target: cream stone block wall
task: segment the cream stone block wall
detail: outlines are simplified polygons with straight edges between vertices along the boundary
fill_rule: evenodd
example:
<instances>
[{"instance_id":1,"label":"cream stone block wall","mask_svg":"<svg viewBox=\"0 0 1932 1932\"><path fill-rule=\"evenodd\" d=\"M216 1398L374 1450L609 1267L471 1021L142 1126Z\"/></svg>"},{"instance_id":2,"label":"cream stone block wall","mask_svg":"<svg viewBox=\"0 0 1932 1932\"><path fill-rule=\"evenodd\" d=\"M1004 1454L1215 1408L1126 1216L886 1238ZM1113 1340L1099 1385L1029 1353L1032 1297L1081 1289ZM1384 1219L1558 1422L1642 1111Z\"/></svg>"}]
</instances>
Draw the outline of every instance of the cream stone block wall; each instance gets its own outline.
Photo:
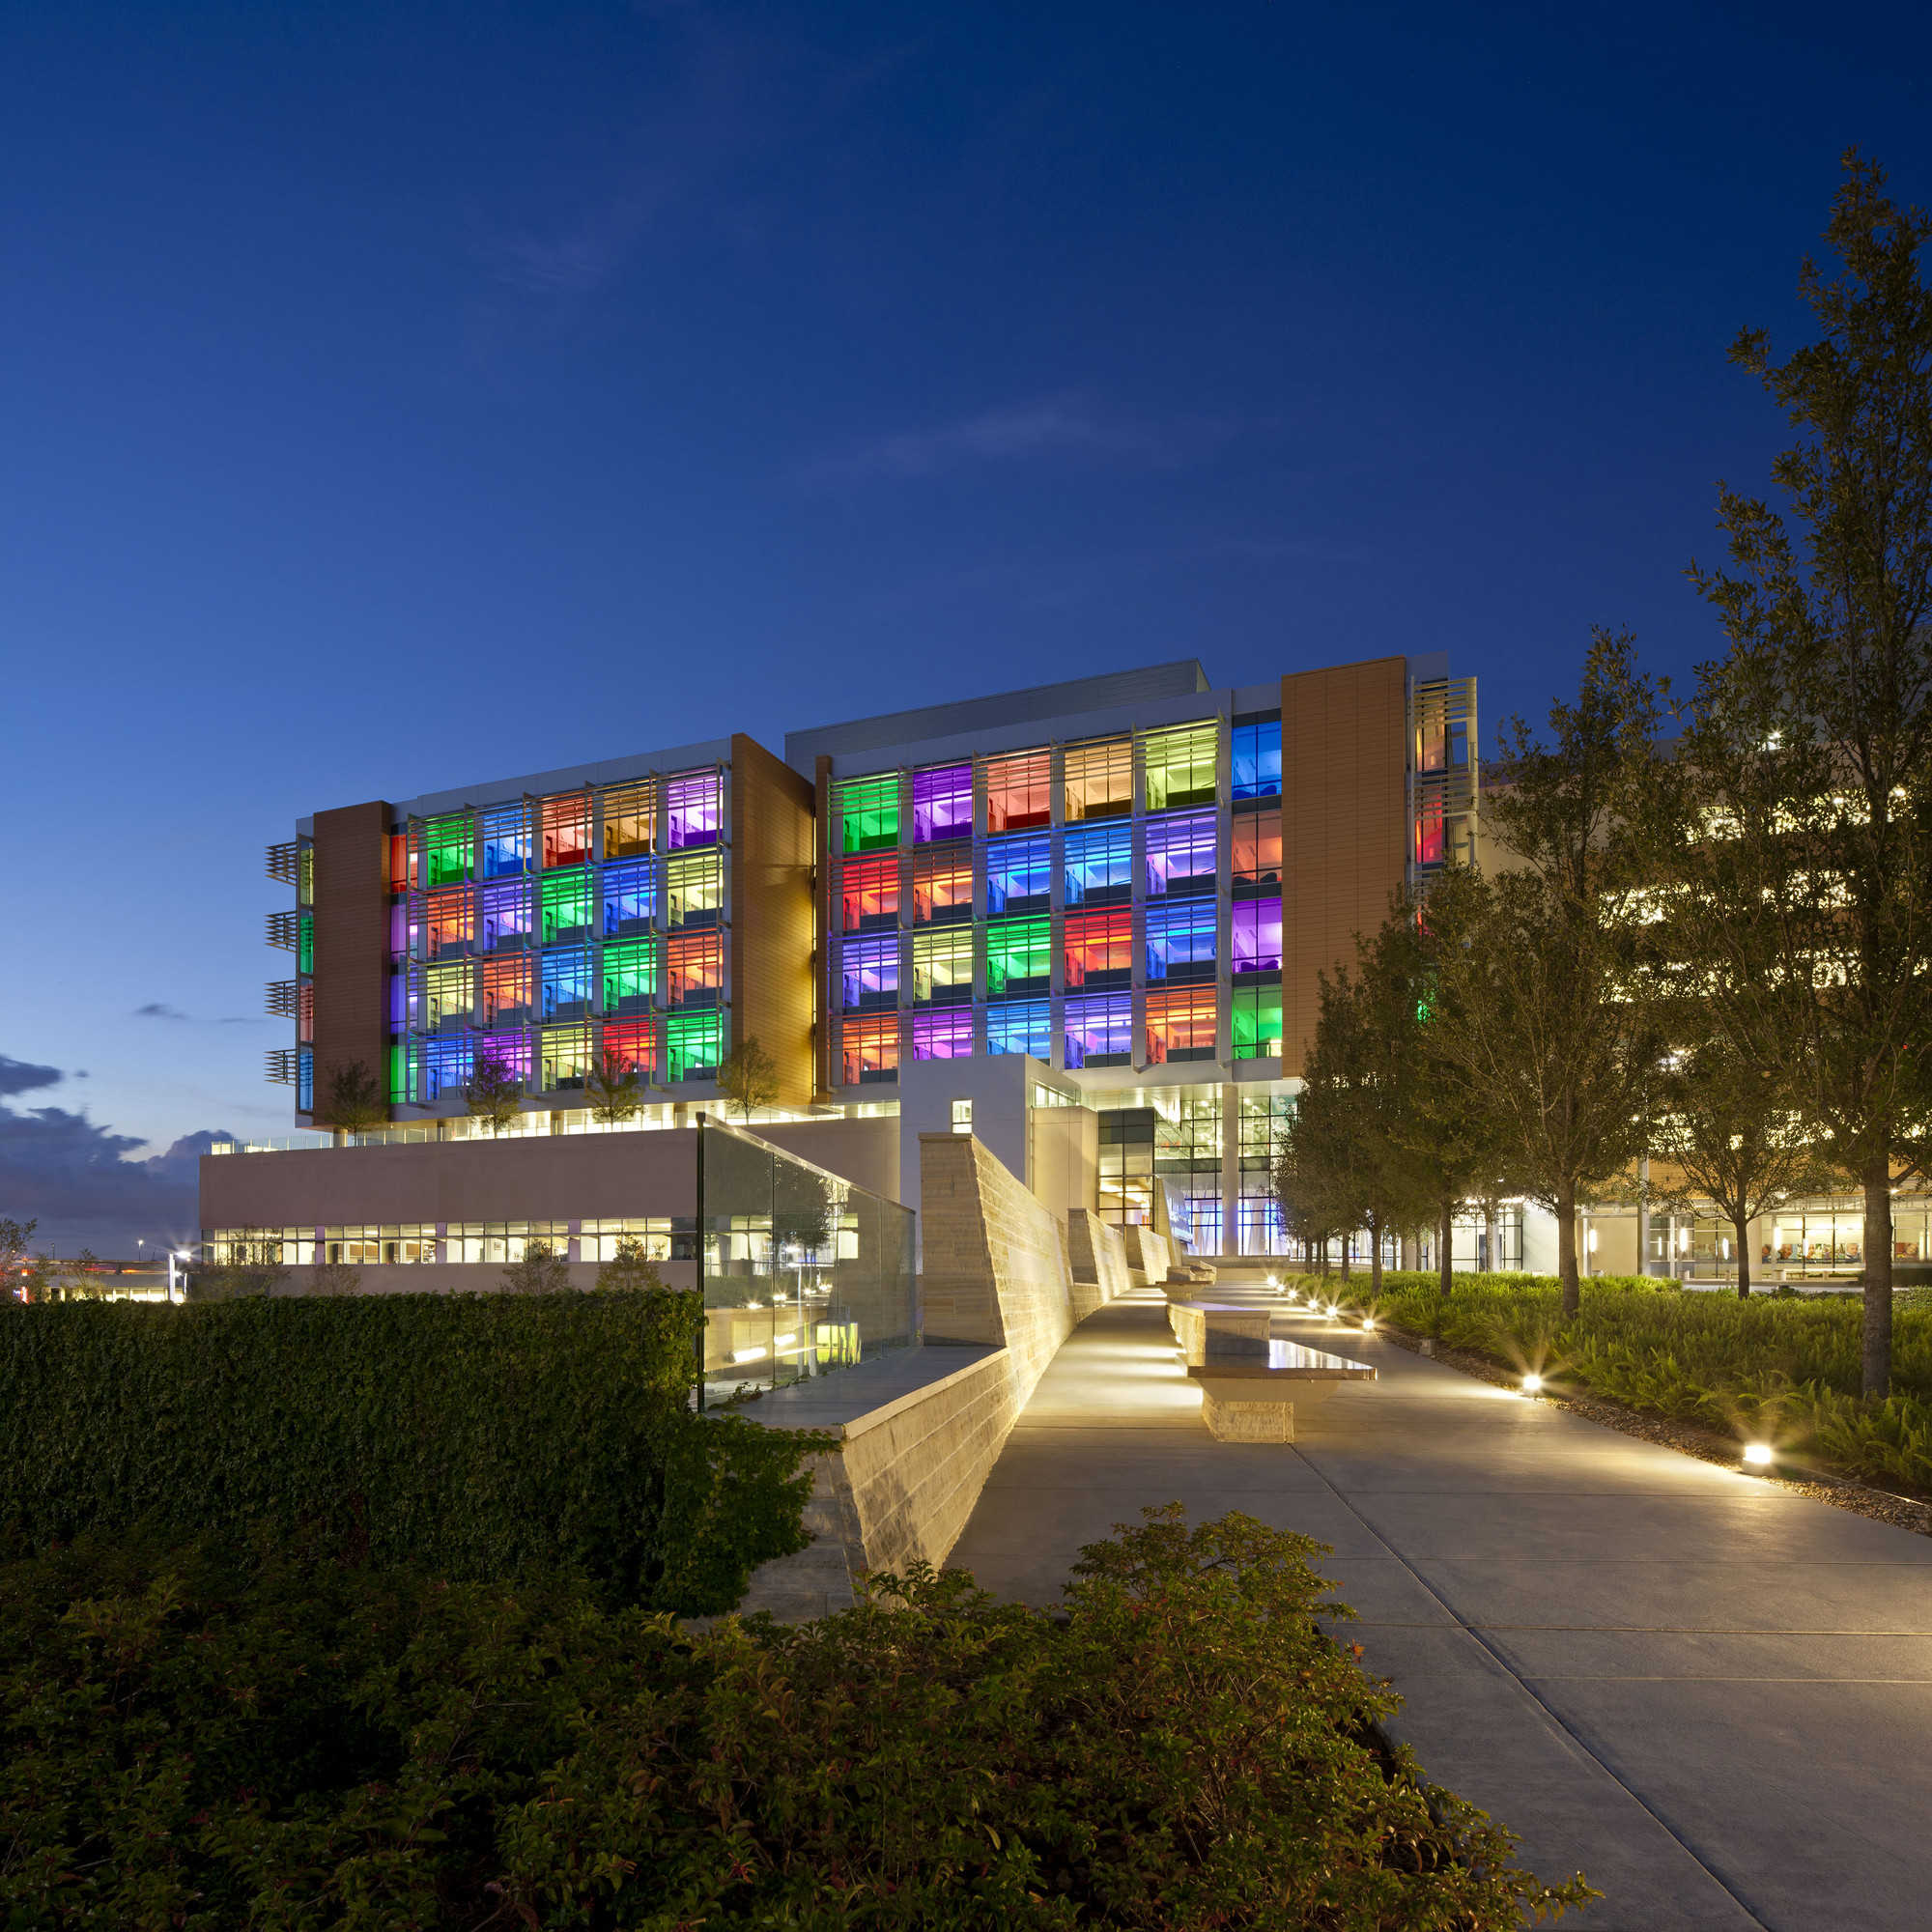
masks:
<instances>
[{"instance_id":1,"label":"cream stone block wall","mask_svg":"<svg viewBox=\"0 0 1932 1932\"><path fill-rule=\"evenodd\" d=\"M1075 1209L1068 1216L1067 1236L1072 1294L1076 1322L1126 1291L1132 1285L1122 1231L1104 1222L1094 1209Z\"/></svg>"},{"instance_id":2,"label":"cream stone block wall","mask_svg":"<svg viewBox=\"0 0 1932 1932\"><path fill-rule=\"evenodd\" d=\"M1149 1283L1159 1284L1165 1281L1168 1269L1173 1265L1173 1250L1169 1239L1144 1225L1133 1225L1124 1230L1126 1258L1129 1267L1143 1274Z\"/></svg>"}]
</instances>

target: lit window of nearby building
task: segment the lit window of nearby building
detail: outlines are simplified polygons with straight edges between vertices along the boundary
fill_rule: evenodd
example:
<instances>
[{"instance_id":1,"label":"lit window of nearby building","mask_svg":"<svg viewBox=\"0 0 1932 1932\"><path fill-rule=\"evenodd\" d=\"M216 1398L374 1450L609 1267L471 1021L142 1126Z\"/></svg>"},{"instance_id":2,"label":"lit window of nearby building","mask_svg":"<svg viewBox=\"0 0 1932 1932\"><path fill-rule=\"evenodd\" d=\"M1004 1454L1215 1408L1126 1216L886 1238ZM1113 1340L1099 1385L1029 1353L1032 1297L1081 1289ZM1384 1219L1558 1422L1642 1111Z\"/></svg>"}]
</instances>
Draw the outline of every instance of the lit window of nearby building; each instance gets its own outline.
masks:
<instances>
[{"instance_id":1,"label":"lit window of nearby building","mask_svg":"<svg viewBox=\"0 0 1932 1932\"><path fill-rule=\"evenodd\" d=\"M1232 1026L1232 1052L1235 1059L1280 1058L1283 1026L1281 987L1278 978L1269 982L1262 981L1237 985L1233 992Z\"/></svg>"},{"instance_id":2,"label":"lit window of nearby building","mask_svg":"<svg viewBox=\"0 0 1932 1932\"><path fill-rule=\"evenodd\" d=\"M838 1025L844 1085L853 1085L897 1079L899 1048L897 1014L882 1014L846 1018Z\"/></svg>"},{"instance_id":3,"label":"lit window of nearby building","mask_svg":"<svg viewBox=\"0 0 1932 1932\"><path fill-rule=\"evenodd\" d=\"M614 1057L620 1066L637 1072L641 1081L655 1081L663 1069L662 1030L657 1020L629 1018L607 1022L603 1030L603 1048L606 1053Z\"/></svg>"},{"instance_id":4,"label":"lit window of nearby building","mask_svg":"<svg viewBox=\"0 0 1932 1932\"><path fill-rule=\"evenodd\" d=\"M914 1003L922 1005L971 1002L973 987L974 949L972 928L955 926L916 933L912 941L912 987Z\"/></svg>"},{"instance_id":5,"label":"lit window of nearby building","mask_svg":"<svg viewBox=\"0 0 1932 1932\"><path fill-rule=\"evenodd\" d=\"M915 772L912 777L913 840L918 844L970 837L972 829L973 774L971 762Z\"/></svg>"},{"instance_id":6,"label":"lit window of nearby building","mask_svg":"<svg viewBox=\"0 0 1932 1932\"><path fill-rule=\"evenodd\" d=\"M897 925L899 892L899 869L897 856L889 854L877 857L846 860L840 869L839 888L843 931L854 932Z\"/></svg>"},{"instance_id":7,"label":"lit window of nearby building","mask_svg":"<svg viewBox=\"0 0 1932 1932\"><path fill-rule=\"evenodd\" d=\"M1146 855L1148 897L1210 895L1215 891L1217 867L1217 827L1214 813L1197 812L1146 822Z\"/></svg>"},{"instance_id":8,"label":"lit window of nearby building","mask_svg":"<svg viewBox=\"0 0 1932 1932\"><path fill-rule=\"evenodd\" d=\"M1065 1003L1064 1024L1065 1065L1069 1067L1115 1065L1130 1065L1133 1060L1132 994L1119 992L1067 998Z\"/></svg>"},{"instance_id":9,"label":"lit window of nearby building","mask_svg":"<svg viewBox=\"0 0 1932 1932\"><path fill-rule=\"evenodd\" d=\"M604 856L607 861L630 858L652 853L656 850L658 792L656 781L648 778L607 789L603 802Z\"/></svg>"},{"instance_id":10,"label":"lit window of nearby building","mask_svg":"<svg viewBox=\"0 0 1932 1932\"><path fill-rule=\"evenodd\" d=\"M720 1002L724 966L723 934L713 930L673 933L666 943L667 1003L673 1009L716 1008Z\"/></svg>"},{"instance_id":11,"label":"lit window of nearby building","mask_svg":"<svg viewBox=\"0 0 1932 1932\"><path fill-rule=\"evenodd\" d=\"M1237 894L1248 888L1280 888L1282 854L1281 819L1278 810L1264 810L1235 813L1233 820L1233 883Z\"/></svg>"},{"instance_id":12,"label":"lit window of nearby building","mask_svg":"<svg viewBox=\"0 0 1932 1932\"><path fill-rule=\"evenodd\" d=\"M589 1010L592 978L591 953L585 946L553 950L543 956L540 995L543 1020L582 1019Z\"/></svg>"},{"instance_id":13,"label":"lit window of nearby building","mask_svg":"<svg viewBox=\"0 0 1932 1932\"><path fill-rule=\"evenodd\" d=\"M1129 823L1118 822L1065 833L1064 857L1065 903L1068 908L1127 903L1131 896L1132 858L1132 831Z\"/></svg>"},{"instance_id":14,"label":"lit window of nearby building","mask_svg":"<svg viewBox=\"0 0 1932 1932\"><path fill-rule=\"evenodd\" d=\"M1282 925L1281 903L1277 897L1235 902L1232 911L1232 971L1237 975L1262 972L1278 974L1281 969Z\"/></svg>"},{"instance_id":15,"label":"lit window of nearby building","mask_svg":"<svg viewBox=\"0 0 1932 1932\"><path fill-rule=\"evenodd\" d=\"M1187 899L1147 907L1147 983L1213 979L1217 959L1216 932L1219 909L1213 899Z\"/></svg>"},{"instance_id":16,"label":"lit window of nearby building","mask_svg":"<svg viewBox=\"0 0 1932 1932\"><path fill-rule=\"evenodd\" d=\"M840 850L848 855L895 846L898 843L899 816L899 781L896 772L843 782L837 787L837 810L840 830Z\"/></svg>"},{"instance_id":17,"label":"lit window of nearby building","mask_svg":"<svg viewBox=\"0 0 1932 1932\"><path fill-rule=\"evenodd\" d=\"M529 809L520 800L485 809L480 819L482 849L482 878L487 879L525 875L532 869L533 842ZM437 883L438 863L433 851L429 869L432 884ZM469 876L467 864L463 875Z\"/></svg>"},{"instance_id":18,"label":"lit window of nearby building","mask_svg":"<svg viewBox=\"0 0 1932 1932\"><path fill-rule=\"evenodd\" d=\"M914 924L943 923L971 921L973 910L973 867L970 848L954 848L918 853L913 860Z\"/></svg>"},{"instance_id":19,"label":"lit window of nearby building","mask_svg":"<svg viewBox=\"0 0 1932 1932\"><path fill-rule=\"evenodd\" d=\"M987 1050L988 1055L1026 1054L1043 1061L1051 1057L1051 1002L1047 1000L990 1002L986 1009Z\"/></svg>"},{"instance_id":20,"label":"lit window of nearby building","mask_svg":"<svg viewBox=\"0 0 1932 1932\"><path fill-rule=\"evenodd\" d=\"M1065 819L1069 823L1096 818L1129 816L1132 809L1132 742L1125 737L1069 746L1065 753Z\"/></svg>"},{"instance_id":21,"label":"lit window of nearby building","mask_svg":"<svg viewBox=\"0 0 1932 1932\"><path fill-rule=\"evenodd\" d=\"M911 1022L911 1054L915 1061L962 1059L971 1057L973 1050L973 1017L970 1008L915 1013Z\"/></svg>"},{"instance_id":22,"label":"lit window of nearby building","mask_svg":"<svg viewBox=\"0 0 1932 1932\"><path fill-rule=\"evenodd\" d=\"M1050 986L1051 965L1051 922L1044 918L1000 922L986 927L987 962L987 990L989 998L1012 997L1046 992Z\"/></svg>"},{"instance_id":23,"label":"lit window of nearby building","mask_svg":"<svg viewBox=\"0 0 1932 1932\"><path fill-rule=\"evenodd\" d=\"M1204 724L1151 733L1144 740L1145 806L1150 813L1177 808L1216 803L1218 797L1217 759L1219 737L1218 720Z\"/></svg>"},{"instance_id":24,"label":"lit window of nearby building","mask_svg":"<svg viewBox=\"0 0 1932 1932\"><path fill-rule=\"evenodd\" d=\"M1233 793L1236 800L1280 796L1282 781L1282 726L1279 711L1236 716L1232 736Z\"/></svg>"},{"instance_id":25,"label":"lit window of nearby building","mask_svg":"<svg viewBox=\"0 0 1932 1932\"><path fill-rule=\"evenodd\" d=\"M1051 838L1045 835L993 839L986 847L987 911L992 917L1047 910L1051 900Z\"/></svg>"},{"instance_id":26,"label":"lit window of nearby building","mask_svg":"<svg viewBox=\"0 0 1932 1932\"><path fill-rule=\"evenodd\" d=\"M722 777L716 770L679 775L666 781L668 837L667 845L671 850L716 845L721 831Z\"/></svg>"},{"instance_id":27,"label":"lit window of nearby building","mask_svg":"<svg viewBox=\"0 0 1932 1932\"><path fill-rule=\"evenodd\" d=\"M992 758L986 761L986 832L995 835L1049 825L1051 816L1051 753L1043 750Z\"/></svg>"},{"instance_id":28,"label":"lit window of nearby building","mask_svg":"<svg viewBox=\"0 0 1932 1932\"><path fill-rule=\"evenodd\" d=\"M1132 984L1132 912L1124 906L1114 909L1069 915L1065 922L1065 984L1069 988L1127 988Z\"/></svg>"},{"instance_id":29,"label":"lit window of nearby building","mask_svg":"<svg viewBox=\"0 0 1932 1932\"><path fill-rule=\"evenodd\" d=\"M848 1010L897 1006L899 944L896 934L883 934L873 937L845 939L840 946L841 1006Z\"/></svg>"},{"instance_id":30,"label":"lit window of nearby building","mask_svg":"<svg viewBox=\"0 0 1932 1932\"><path fill-rule=\"evenodd\" d=\"M566 867L586 865L592 857L593 792L587 788L545 798L541 802L543 866L547 867Z\"/></svg>"},{"instance_id":31,"label":"lit window of nearby building","mask_svg":"<svg viewBox=\"0 0 1932 1932\"><path fill-rule=\"evenodd\" d=\"M664 870L666 922L670 928L715 926L720 921L724 896L724 870L722 854L714 849L674 854L667 860Z\"/></svg>"},{"instance_id":32,"label":"lit window of nearby building","mask_svg":"<svg viewBox=\"0 0 1932 1932\"><path fill-rule=\"evenodd\" d=\"M1184 1061L1207 1061L1215 1058L1217 1018L1216 993L1212 985L1181 986L1146 994L1147 1062L1153 1065Z\"/></svg>"},{"instance_id":33,"label":"lit window of nearby building","mask_svg":"<svg viewBox=\"0 0 1932 1932\"><path fill-rule=\"evenodd\" d=\"M672 1012L666 1020L666 1046L669 1079L672 1083L714 1078L724 1050L724 1020L717 1011Z\"/></svg>"},{"instance_id":34,"label":"lit window of nearby building","mask_svg":"<svg viewBox=\"0 0 1932 1932\"><path fill-rule=\"evenodd\" d=\"M602 884L603 930L607 938L633 936L649 930L658 913L661 863L655 859L639 858L610 865L604 868Z\"/></svg>"}]
</instances>

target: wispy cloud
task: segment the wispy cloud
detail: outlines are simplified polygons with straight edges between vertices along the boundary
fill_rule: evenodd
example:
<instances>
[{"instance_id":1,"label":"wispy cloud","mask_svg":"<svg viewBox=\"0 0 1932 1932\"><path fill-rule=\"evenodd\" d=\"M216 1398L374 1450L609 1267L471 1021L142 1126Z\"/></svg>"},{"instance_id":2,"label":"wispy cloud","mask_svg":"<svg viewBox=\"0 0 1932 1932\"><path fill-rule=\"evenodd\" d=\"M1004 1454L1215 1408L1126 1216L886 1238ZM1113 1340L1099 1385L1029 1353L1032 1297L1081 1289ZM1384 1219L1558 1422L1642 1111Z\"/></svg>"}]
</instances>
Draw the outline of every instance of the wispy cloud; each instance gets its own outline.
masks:
<instances>
[{"instance_id":1,"label":"wispy cloud","mask_svg":"<svg viewBox=\"0 0 1932 1932\"><path fill-rule=\"evenodd\" d=\"M266 1024L268 1019L251 1016L222 1016L212 1020L204 1021L163 1003L151 1002L133 1009L132 1016L156 1019L177 1023L229 1025L253 1025Z\"/></svg>"},{"instance_id":2,"label":"wispy cloud","mask_svg":"<svg viewBox=\"0 0 1932 1932\"><path fill-rule=\"evenodd\" d=\"M975 467L1055 462L1092 468L1142 469L1177 469L1204 460L1236 440L1256 435L1263 426L1228 418L1174 416L1158 421L1104 407L1080 397L1062 395L999 406L949 423L867 439L812 460L797 473L800 483L818 489L849 488L868 482L922 479Z\"/></svg>"}]
</instances>

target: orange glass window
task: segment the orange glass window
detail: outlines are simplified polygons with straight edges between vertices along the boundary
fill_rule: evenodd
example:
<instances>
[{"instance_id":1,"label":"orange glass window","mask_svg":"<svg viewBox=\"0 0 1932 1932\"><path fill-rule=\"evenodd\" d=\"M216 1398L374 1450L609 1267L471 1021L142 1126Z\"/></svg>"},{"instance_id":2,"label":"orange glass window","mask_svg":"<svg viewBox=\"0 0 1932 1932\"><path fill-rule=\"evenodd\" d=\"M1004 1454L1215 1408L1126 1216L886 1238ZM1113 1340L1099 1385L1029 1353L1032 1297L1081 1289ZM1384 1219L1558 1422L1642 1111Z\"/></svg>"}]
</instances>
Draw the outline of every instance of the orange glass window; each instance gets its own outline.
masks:
<instances>
[{"instance_id":1,"label":"orange glass window","mask_svg":"<svg viewBox=\"0 0 1932 1932\"><path fill-rule=\"evenodd\" d=\"M1130 908L1123 907L1066 917L1065 923L1065 986L1069 989L1085 986L1099 988L1130 986L1132 976L1132 916Z\"/></svg>"},{"instance_id":2,"label":"orange glass window","mask_svg":"<svg viewBox=\"0 0 1932 1932\"><path fill-rule=\"evenodd\" d=\"M923 924L971 920L973 907L973 868L970 857L953 854L920 853L914 860L913 883L914 923Z\"/></svg>"},{"instance_id":3,"label":"orange glass window","mask_svg":"<svg viewBox=\"0 0 1932 1932\"><path fill-rule=\"evenodd\" d=\"M480 964L483 1027L487 1028L528 1023L533 1002L533 974L531 956L526 953L487 957Z\"/></svg>"},{"instance_id":4,"label":"orange glass window","mask_svg":"<svg viewBox=\"0 0 1932 1932\"><path fill-rule=\"evenodd\" d=\"M715 930L674 932L667 941L668 1004L673 1008L716 1006L723 982L723 936Z\"/></svg>"},{"instance_id":5,"label":"orange glass window","mask_svg":"<svg viewBox=\"0 0 1932 1932\"><path fill-rule=\"evenodd\" d=\"M578 866L588 862L591 855L592 795L587 789L545 798L541 803L543 865L546 868Z\"/></svg>"},{"instance_id":6,"label":"orange glass window","mask_svg":"<svg viewBox=\"0 0 1932 1932\"><path fill-rule=\"evenodd\" d=\"M1068 822L1129 815L1132 809L1132 755L1130 740L1122 738L1067 747L1065 755L1065 817Z\"/></svg>"},{"instance_id":7,"label":"orange glass window","mask_svg":"<svg viewBox=\"0 0 1932 1932\"><path fill-rule=\"evenodd\" d=\"M899 1062L899 1027L897 1014L846 1018L840 1023L841 1067L844 1085L895 1080Z\"/></svg>"},{"instance_id":8,"label":"orange glass window","mask_svg":"<svg viewBox=\"0 0 1932 1932\"><path fill-rule=\"evenodd\" d=\"M1282 842L1280 814L1274 810L1236 814L1233 821L1233 872L1236 884L1279 884L1281 874Z\"/></svg>"},{"instance_id":9,"label":"orange glass window","mask_svg":"<svg viewBox=\"0 0 1932 1932\"><path fill-rule=\"evenodd\" d=\"M897 856L888 855L877 858L846 861L840 868L840 890L843 931L852 932L897 924L899 900L899 872Z\"/></svg>"},{"instance_id":10,"label":"orange glass window","mask_svg":"<svg viewBox=\"0 0 1932 1932\"><path fill-rule=\"evenodd\" d=\"M602 1032L605 1055L615 1057L619 1066L635 1070L643 1078L655 1078L662 1066L662 1051L659 1023L653 1020L627 1020L619 1022L607 1022Z\"/></svg>"},{"instance_id":11,"label":"orange glass window","mask_svg":"<svg viewBox=\"0 0 1932 1932\"><path fill-rule=\"evenodd\" d=\"M1049 825L1051 818L1051 753L1044 750L990 759L986 763L986 828L989 835Z\"/></svg>"},{"instance_id":12,"label":"orange glass window","mask_svg":"<svg viewBox=\"0 0 1932 1932\"><path fill-rule=\"evenodd\" d=\"M471 891L467 885L430 892L426 896L423 923L426 959L463 955L470 951L473 934Z\"/></svg>"},{"instance_id":13,"label":"orange glass window","mask_svg":"<svg viewBox=\"0 0 1932 1932\"><path fill-rule=\"evenodd\" d=\"M1145 1001L1149 1064L1158 1064L1179 1060L1212 1060L1216 1049L1217 1001L1213 987L1183 987L1149 992Z\"/></svg>"}]
</instances>

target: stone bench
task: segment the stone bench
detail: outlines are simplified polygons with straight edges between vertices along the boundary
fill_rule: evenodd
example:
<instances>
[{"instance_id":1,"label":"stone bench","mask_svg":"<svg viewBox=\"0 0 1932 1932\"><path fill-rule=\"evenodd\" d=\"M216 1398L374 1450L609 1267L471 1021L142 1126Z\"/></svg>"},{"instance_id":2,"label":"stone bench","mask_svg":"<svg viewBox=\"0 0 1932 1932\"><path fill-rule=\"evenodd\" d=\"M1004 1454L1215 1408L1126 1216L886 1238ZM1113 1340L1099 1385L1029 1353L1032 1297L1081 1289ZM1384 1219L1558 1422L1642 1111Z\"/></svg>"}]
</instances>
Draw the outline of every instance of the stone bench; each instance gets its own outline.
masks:
<instances>
[{"instance_id":1,"label":"stone bench","mask_svg":"<svg viewBox=\"0 0 1932 1932\"><path fill-rule=\"evenodd\" d=\"M1294 1406L1325 1402L1343 1382L1376 1380L1375 1368L1288 1341L1272 1340L1265 1345L1265 1355L1209 1352L1205 1360L1188 1363L1187 1376L1203 1387L1203 1418L1217 1441L1293 1442Z\"/></svg>"},{"instance_id":2,"label":"stone bench","mask_svg":"<svg viewBox=\"0 0 1932 1932\"><path fill-rule=\"evenodd\" d=\"M1269 1343L1271 1311L1266 1307L1180 1300L1169 1302L1169 1323L1185 1363L1192 1365L1212 1357L1237 1356L1265 1359Z\"/></svg>"}]
</instances>

